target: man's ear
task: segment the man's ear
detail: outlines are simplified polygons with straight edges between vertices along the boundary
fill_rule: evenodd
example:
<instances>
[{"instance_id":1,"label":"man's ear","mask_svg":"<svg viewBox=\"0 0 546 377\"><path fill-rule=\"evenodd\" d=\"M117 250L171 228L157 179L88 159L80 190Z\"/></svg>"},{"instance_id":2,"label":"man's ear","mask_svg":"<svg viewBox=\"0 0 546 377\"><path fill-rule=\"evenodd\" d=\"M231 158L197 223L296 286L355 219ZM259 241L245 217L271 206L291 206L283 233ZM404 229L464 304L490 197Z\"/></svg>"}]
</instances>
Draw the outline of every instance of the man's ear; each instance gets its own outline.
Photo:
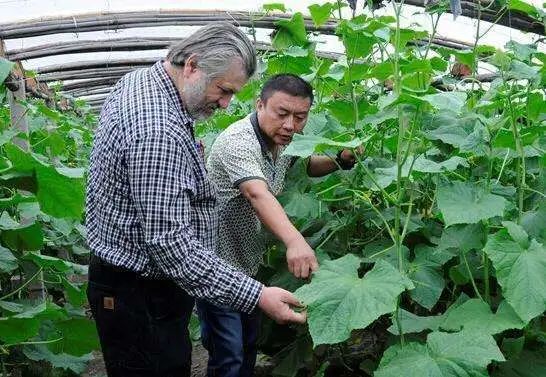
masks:
<instances>
[{"instance_id":1,"label":"man's ear","mask_svg":"<svg viewBox=\"0 0 546 377\"><path fill-rule=\"evenodd\" d=\"M193 52L185 61L183 71L184 77L187 77L194 74L198 69L197 62L197 55Z\"/></svg>"},{"instance_id":2,"label":"man's ear","mask_svg":"<svg viewBox=\"0 0 546 377\"><path fill-rule=\"evenodd\" d=\"M256 110L258 111L262 111L265 105L261 98L257 97L259 98L256 101Z\"/></svg>"}]
</instances>

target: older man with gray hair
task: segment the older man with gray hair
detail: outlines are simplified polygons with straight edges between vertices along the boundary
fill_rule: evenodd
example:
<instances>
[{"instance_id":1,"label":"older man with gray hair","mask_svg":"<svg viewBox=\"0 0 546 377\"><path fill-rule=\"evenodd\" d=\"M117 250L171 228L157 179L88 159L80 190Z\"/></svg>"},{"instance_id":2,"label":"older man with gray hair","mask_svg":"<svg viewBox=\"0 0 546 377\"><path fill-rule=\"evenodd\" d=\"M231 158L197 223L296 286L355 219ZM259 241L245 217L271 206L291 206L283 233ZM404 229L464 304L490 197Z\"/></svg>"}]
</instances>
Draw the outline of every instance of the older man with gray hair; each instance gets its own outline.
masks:
<instances>
[{"instance_id":1,"label":"older man with gray hair","mask_svg":"<svg viewBox=\"0 0 546 377\"><path fill-rule=\"evenodd\" d=\"M217 107L227 107L232 97L256 70L255 50L248 38L237 28L226 22L201 28L170 50L166 59L149 68L135 71L125 76L116 84L103 107L93 146L87 190L87 218L88 240L92 253L89 270L88 300L96 323L109 377L171 377L190 376L191 344L187 328L196 297L250 314L257 306L278 322L305 322L305 314L292 311L291 305L300 305L290 292L274 287L266 287L218 258L214 252L217 227L215 190L207 177L203 159L196 147L193 131L194 120L209 117Z\"/></svg>"}]
</instances>

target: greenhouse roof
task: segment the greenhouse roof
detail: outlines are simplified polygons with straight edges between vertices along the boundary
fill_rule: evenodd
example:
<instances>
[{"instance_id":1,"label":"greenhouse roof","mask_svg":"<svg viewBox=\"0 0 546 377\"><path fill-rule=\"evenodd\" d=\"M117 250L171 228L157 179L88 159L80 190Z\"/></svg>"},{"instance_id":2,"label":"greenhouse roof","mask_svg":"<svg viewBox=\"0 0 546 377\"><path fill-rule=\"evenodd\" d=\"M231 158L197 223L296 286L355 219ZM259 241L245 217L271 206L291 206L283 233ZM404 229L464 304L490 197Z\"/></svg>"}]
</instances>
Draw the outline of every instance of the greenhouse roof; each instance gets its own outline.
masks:
<instances>
[{"instance_id":1,"label":"greenhouse roof","mask_svg":"<svg viewBox=\"0 0 546 377\"><path fill-rule=\"evenodd\" d=\"M334 34L336 23L332 21L315 28L309 14L309 5L327 3L323 0L283 1L286 8L283 15L276 10L265 18L260 15L271 1L253 1L242 3L235 0L194 2L166 0L152 2L140 0L128 2L116 0L95 1L41 0L0 0L0 38L4 43L5 55L9 59L21 62L24 69L36 71L38 80L45 82L63 81L63 90L75 96L99 94L103 96L110 86L125 73L137 66L148 65L166 55L167 47L201 25L218 20L232 21L251 33L249 26L255 25L257 47L260 51L270 49L270 36L279 17L290 18L295 12L301 12L308 17L306 23L308 31L316 31L313 41L317 41L317 50L324 56L337 59L344 50L342 43ZM544 50L544 24L526 16L521 20L521 12L505 8L504 12L496 14L483 11L480 26L481 37L478 43L501 48L510 40L525 44L538 42L538 50ZM478 23L477 19L444 13L438 22L434 42L442 46L460 49L470 49L474 44ZM430 15L421 6L405 5L401 19L402 26L430 31L433 27ZM388 4L374 11L374 16L392 15L392 7ZM540 0L527 0L531 10L536 9L536 15L543 15ZM462 1L463 14L475 15L474 3ZM356 13L372 14L363 2L357 2ZM342 14L344 18L351 18L351 9L345 7ZM422 4L421 0L407 0L406 4ZM482 19L494 19L498 24L487 22Z\"/></svg>"}]
</instances>

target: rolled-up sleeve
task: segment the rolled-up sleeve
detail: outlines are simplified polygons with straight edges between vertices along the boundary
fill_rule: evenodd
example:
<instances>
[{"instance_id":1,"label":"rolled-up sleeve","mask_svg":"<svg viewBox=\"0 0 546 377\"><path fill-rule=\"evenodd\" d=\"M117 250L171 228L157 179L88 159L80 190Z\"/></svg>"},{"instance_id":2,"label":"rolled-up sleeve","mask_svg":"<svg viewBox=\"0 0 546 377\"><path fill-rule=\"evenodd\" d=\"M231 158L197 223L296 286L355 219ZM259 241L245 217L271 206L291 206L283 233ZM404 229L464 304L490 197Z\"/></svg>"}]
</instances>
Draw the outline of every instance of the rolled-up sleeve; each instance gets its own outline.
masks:
<instances>
[{"instance_id":1,"label":"rolled-up sleeve","mask_svg":"<svg viewBox=\"0 0 546 377\"><path fill-rule=\"evenodd\" d=\"M133 141L128 147L125 154L131 198L137 211L137 217L143 230L148 257L164 274L175 281L192 296L205 299L219 305L225 305L244 312L251 312L257 305L263 286L258 282L233 268L204 246L197 236L191 220L191 203L196 194L196 184L194 174L182 146L167 134L152 134Z\"/></svg>"}]
</instances>

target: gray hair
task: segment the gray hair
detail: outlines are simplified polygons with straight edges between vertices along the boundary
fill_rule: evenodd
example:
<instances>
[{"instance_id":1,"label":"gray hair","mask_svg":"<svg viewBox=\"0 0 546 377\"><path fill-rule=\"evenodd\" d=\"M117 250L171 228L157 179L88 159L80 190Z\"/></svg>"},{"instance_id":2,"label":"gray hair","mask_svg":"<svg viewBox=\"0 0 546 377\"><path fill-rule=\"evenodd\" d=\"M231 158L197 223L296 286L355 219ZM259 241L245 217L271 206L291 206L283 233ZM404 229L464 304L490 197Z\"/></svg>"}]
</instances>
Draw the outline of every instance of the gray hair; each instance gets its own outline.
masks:
<instances>
[{"instance_id":1,"label":"gray hair","mask_svg":"<svg viewBox=\"0 0 546 377\"><path fill-rule=\"evenodd\" d=\"M210 78L215 78L225 73L229 67L229 63L235 58L241 58L246 73L249 78L253 75L256 69L256 54L255 49L252 43L242 31L228 22L220 22L202 27L179 43L171 47L167 55L167 59L172 65L183 66L187 58L192 54L196 54L197 66L205 71Z\"/></svg>"}]
</instances>

